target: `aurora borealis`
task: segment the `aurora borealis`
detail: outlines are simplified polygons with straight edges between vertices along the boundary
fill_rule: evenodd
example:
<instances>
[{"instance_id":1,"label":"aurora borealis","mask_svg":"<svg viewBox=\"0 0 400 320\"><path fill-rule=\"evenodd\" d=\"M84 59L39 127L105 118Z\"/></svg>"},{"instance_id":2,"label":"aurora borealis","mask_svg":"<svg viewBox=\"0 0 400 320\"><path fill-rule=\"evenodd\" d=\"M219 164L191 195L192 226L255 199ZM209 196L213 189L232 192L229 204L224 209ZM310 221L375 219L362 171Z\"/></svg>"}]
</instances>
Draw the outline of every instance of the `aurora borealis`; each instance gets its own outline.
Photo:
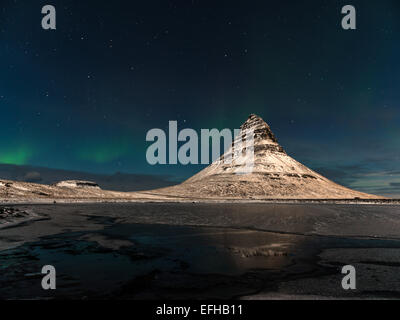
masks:
<instances>
[{"instance_id":1,"label":"aurora borealis","mask_svg":"<svg viewBox=\"0 0 400 320\"><path fill-rule=\"evenodd\" d=\"M400 5L399 1L350 1L357 8L357 30L344 31L340 26L342 1L249 1L243 2L221 1L145 1L3 0L0 5L0 163L37 166L106 174L118 172L150 174L168 174L182 180L205 167L176 165L152 166L146 162L146 132L153 128L167 129L169 120L177 120L179 128L238 128L251 112L259 114L269 125L289 155L337 182L362 191L400 197ZM57 31L44 31L41 27L41 7L46 4L55 5L57 12Z\"/></svg>"}]
</instances>

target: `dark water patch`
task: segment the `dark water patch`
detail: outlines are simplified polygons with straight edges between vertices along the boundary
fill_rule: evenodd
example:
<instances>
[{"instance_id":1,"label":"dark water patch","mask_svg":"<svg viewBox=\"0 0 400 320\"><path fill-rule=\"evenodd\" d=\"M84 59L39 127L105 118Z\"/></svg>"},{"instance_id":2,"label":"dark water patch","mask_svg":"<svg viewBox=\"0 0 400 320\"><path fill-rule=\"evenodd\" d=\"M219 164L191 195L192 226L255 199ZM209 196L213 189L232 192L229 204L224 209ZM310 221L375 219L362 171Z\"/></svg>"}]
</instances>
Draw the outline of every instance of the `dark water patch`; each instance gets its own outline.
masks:
<instances>
[{"instance_id":1,"label":"dark water patch","mask_svg":"<svg viewBox=\"0 0 400 320\"><path fill-rule=\"evenodd\" d=\"M382 261L372 260L369 260L365 261L361 261L358 263L367 264L378 265L382 266L395 267L400 267L400 262L392 262Z\"/></svg>"},{"instance_id":2,"label":"dark water patch","mask_svg":"<svg viewBox=\"0 0 400 320\"><path fill-rule=\"evenodd\" d=\"M105 216L91 215L83 215L87 217L88 221L94 222L98 224L105 225L110 225L114 224L117 219L117 218Z\"/></svg>"}]
</instances>

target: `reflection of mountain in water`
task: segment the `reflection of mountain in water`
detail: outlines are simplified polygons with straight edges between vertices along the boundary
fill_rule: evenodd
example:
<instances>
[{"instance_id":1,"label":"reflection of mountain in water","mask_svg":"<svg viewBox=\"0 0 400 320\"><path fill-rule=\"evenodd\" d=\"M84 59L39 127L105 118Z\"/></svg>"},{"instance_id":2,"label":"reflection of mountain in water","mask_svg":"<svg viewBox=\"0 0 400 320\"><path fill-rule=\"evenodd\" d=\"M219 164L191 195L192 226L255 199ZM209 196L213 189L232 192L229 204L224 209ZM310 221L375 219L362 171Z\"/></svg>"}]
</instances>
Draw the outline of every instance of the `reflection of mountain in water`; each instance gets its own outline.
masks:
<instances>
[{"instance_id":1,"label":"reflection of mountain in water","mask_svg":"<svg viewBox=\"0 0 400 320\"><path fill-rule=\"evenodd\" d=\"M245 230L158 225L116 224L97 232L84 232L66 233L44 237L40 241L27 243L20 247L0 252L0 263L4 266L0 280L0 296L11 298L81 298L85 296L90 298L121 297L141 299L158 297L189 298L227 298L254 293L264 287L263 279L266 274L273 274L293 265L293 256L297 250L297 244L304 241L302 236L283 235ZM57 291L47 292L37 285L38 272L45 263L57 265ZM95 263L97 272L92 272ZM304 265L303 270L312 267ZM246 276L251 271L252 276Z\"/></svg>"}]
</instances>

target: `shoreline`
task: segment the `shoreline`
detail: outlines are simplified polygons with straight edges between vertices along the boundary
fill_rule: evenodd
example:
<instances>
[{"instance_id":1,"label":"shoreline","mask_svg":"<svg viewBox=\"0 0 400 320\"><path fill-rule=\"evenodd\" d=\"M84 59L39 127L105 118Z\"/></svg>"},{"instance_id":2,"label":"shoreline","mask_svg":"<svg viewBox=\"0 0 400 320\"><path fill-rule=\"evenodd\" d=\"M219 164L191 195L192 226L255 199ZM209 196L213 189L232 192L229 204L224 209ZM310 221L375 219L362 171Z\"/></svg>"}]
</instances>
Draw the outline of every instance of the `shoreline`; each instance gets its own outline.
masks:
<instances>
[{"instance_id":1,"label":"shoreline","mask_svg":"<svg viewBox=\"0 0 400 320\"><path fill-rule=\"evenodd\" d=\"M329 199L251 199L199 199L195 198L185 199L144 199L109 199L105 198L93 199L64 199L55 199L27 199L13 200L0 199L0 206L26 205L75 204L101 204L126 203L155 204L153 203L177 204L181 203L185 204L189 203L198 204L278 204L334 204L340 205L342 204L351 205L400 205L400 199Z\"/></svg>"}]
</instances>

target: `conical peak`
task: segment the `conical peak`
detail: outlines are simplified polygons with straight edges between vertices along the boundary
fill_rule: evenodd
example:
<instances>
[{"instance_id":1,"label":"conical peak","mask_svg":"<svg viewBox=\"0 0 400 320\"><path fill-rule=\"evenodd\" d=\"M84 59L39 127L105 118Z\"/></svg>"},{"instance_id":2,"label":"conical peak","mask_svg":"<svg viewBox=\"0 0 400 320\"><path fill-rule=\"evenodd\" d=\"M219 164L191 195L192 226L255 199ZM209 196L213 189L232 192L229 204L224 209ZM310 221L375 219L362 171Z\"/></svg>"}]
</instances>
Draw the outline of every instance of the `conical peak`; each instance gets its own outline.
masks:
<instances>
[{"instance_id":1,"label":"conical peak","mask_svg":"<svg viewBox=\"0 0 400 320\"><path fill-rule=\"evenodd\" d=\"M268 124L260 117L254 114L250 114L248 118L243 124L240 128L242 130L252 129L254 132L254 138L256 141L259 140L267 140L272 142L277 143L277 140L275 136L271 130Z\"/></svg>"},{"instance_id":2,"label":"conical peak","mask_svg":"<svg viewBox=\"0 0 400 320\"><path fill-rule=\"evenodd\" d=\"M255 114L250 114L247 119L243 124L242 127L244 126L249 127L249 125L251 125L256 122L264 122L266 124L263 119Z\"/></svg>"}]
</instances>

